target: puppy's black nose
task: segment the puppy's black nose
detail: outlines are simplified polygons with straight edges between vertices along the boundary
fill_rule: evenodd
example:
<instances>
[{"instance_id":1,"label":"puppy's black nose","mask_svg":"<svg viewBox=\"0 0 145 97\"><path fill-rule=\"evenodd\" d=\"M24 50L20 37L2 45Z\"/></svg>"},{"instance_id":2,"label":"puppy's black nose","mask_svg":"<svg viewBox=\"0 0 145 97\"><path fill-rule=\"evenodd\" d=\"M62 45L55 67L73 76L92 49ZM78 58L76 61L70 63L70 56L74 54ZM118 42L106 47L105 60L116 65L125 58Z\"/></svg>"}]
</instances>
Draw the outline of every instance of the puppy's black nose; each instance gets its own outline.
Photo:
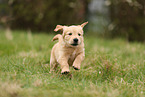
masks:
<instances>
[{"instance_id":1,"label":"puppy's black nose","mask_svg":"<svg viewBox=\"0 0 145 97\"><path fill-rule=\"evenodd\" d=\"M78 41L78 39L77 38L72 39L75 40L73 41L77 43Z\"/></svg>"}]
</instances>

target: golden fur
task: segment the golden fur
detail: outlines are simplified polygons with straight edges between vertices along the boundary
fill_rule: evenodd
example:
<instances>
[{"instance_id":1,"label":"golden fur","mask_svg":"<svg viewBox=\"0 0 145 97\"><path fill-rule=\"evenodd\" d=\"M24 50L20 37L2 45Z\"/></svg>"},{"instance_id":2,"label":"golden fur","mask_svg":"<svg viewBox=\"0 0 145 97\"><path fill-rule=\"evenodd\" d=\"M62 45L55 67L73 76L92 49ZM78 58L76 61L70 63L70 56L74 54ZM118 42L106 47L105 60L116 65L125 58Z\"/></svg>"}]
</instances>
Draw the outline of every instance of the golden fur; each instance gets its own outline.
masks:
<instances>
[{"instance_id":1,"label":"golden fur","mask_svg":"<svg viewBox=\"0 0 145 97\"><path fill-rule=\"evenodd\" d=\"M60 34L56 34L58 35L54 36L53 41L55 40L59 40L58 41L53 47L51 52L50 65L50 72L54 70L57 67L58 63L61 67L61 72L62 74L66 74L70 72L69 67L70 66L74 66L72 67L76 70L79 70L80 69L81 63L83 60L85 56L84 46L83 31L83 27L89 22L86 22L80 25L74 26L67 26L57 25L55 29L53 30L56 31L62 31L62 35Z\"/></svg>"}]
</instances>

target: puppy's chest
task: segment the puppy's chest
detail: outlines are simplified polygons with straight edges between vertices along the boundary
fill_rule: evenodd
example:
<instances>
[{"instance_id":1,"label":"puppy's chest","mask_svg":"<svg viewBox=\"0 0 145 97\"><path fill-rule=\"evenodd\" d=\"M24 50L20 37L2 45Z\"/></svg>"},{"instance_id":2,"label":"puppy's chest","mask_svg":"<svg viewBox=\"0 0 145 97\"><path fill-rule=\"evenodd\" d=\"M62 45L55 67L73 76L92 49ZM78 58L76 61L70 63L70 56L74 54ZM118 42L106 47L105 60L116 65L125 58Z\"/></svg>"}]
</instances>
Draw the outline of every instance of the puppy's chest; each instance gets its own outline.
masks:
<instances>
[{"instance_id":1,"label":"puppy's chest","mask_svg":"<svg viewBox=\"0 0 145 97\"><path fill-rule=\"evenodd\" d=\"M69 55L69 60L72 61L75 59L78 54L78 52L79 51L76 50L72 51Z\"/></svg>"},{"instance_id":2,"label":"puppy's chest","mask_svg":"<svg viewBox=\"0 0 145 97\"><path fill-rule=\"evenodd\" d=\"M74 51L70 54L70 59L74 59L76 56L77 55L77 51L76 50Z\"/></svg>"}]
</instances>

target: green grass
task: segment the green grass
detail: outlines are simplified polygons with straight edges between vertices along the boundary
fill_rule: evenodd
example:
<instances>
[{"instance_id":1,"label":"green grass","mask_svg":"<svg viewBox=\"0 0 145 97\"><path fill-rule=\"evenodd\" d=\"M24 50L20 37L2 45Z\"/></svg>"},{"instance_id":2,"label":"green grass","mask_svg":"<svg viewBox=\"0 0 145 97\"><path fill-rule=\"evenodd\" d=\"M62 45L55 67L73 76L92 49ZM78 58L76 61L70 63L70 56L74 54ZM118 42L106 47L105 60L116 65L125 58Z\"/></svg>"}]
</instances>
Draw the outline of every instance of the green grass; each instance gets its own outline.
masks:
<instances>
[{"instance_id":1,"label":"green grass","mask_svg":"<svg viewBox=\"0 0 145 97\"><path fill-rule=\"evenodd\" d=\"M65 96L68 97L127 97L145 97L145 44L137 43L129 43L122 39L106 40L101 38L95 37L85 36L85 59L82 64L80 71L76 71L71 68L70 67L72 76L71 80L68 76L62 76L60 73L60 67L55 73L49 74L49 68L50 55L51 49L55 42L50 42L54 35L50 34L31 34L24 31L13 31L12 35L9 33L5 33L5 31L1 29L0 34L0 97L54 97L52 96L59 97Z\"/></svg>"}]
</instances>

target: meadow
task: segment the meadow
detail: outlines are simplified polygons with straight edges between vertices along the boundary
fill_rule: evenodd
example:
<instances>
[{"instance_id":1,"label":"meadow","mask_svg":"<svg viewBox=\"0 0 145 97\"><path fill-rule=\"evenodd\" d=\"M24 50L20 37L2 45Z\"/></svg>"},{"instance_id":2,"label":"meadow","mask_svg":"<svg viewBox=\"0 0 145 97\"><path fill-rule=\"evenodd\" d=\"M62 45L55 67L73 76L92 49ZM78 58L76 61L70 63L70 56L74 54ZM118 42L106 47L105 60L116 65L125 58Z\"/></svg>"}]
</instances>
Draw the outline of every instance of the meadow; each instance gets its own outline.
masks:
<instances>
[{"instance_id":1,"label":"meadow","mask_svg":"<svg viewBox=\"0 0 145 97\"><path fill-rule=\"evenodd\" d=\"M83 62L79 71L75 71L74 69L70 67L71 73L71 79L70 76L61 75L60 71L60 67L54 72L50 74L49 72L50 66L49 67L50 55L51 49L56 42L51 41L53 37L56 33L52 32L54 34L38 33L32 33L32 34L28 31L12 31L12 33L8 32L10 31L5 32L5 30L0 30L0 97L145 97L145 44L136 42L130 43L122 39L105 39L94 36L85 35L85 59Z\"/></svg>"}]
</instances>

